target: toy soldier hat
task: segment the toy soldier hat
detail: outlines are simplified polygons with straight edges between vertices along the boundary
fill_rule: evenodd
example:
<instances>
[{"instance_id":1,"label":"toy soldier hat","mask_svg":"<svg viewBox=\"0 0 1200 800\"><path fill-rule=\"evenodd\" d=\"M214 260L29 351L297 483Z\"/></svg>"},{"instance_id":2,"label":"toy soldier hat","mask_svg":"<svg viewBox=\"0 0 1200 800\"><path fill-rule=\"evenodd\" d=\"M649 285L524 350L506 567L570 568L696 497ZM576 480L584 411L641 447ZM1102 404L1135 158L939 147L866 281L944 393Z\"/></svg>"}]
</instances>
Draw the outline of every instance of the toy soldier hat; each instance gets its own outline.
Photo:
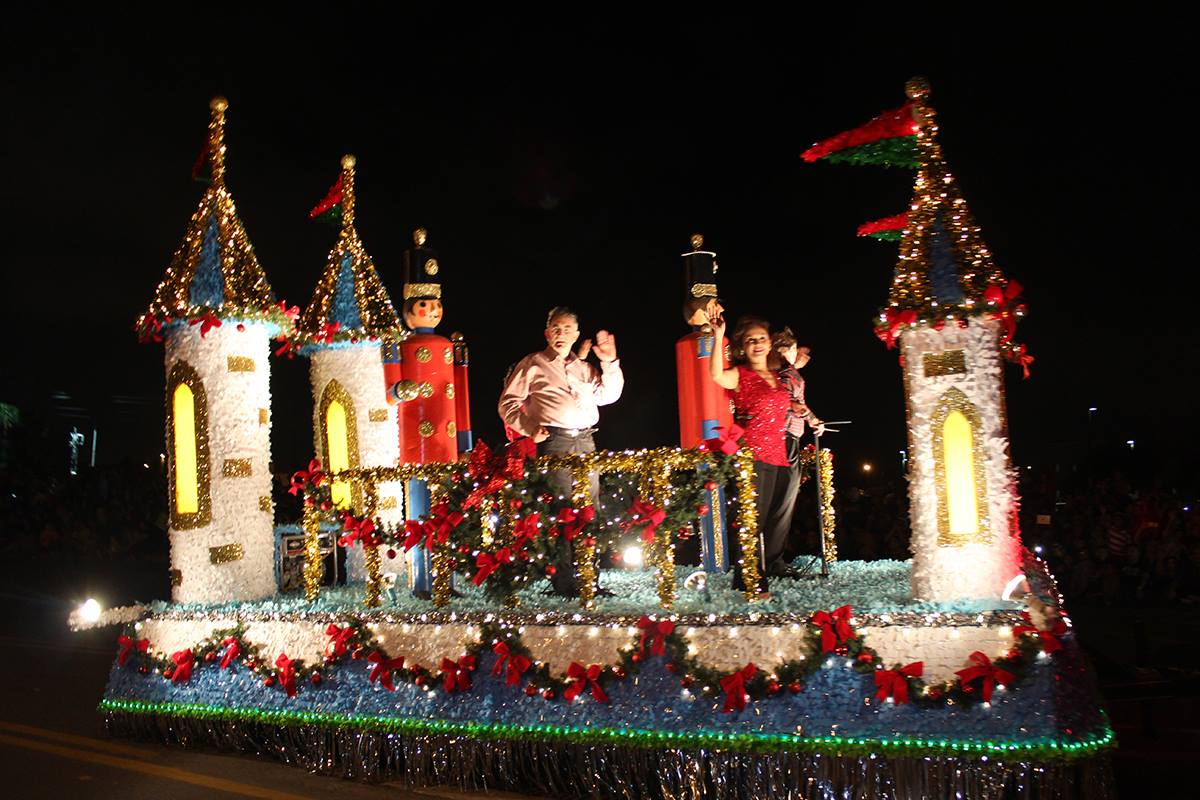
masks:
<instances>
[{"instance_id":1,"label":"toy soldier hat","mask_svg":"<svg viewBox=\"0 0 1200 800\"><path fill-rule=\"evenodd\" d=\"M427 232L422 228L417 228L413 234L414 246L405 251L403 263L403 297L405 301L412 299L441 299L441 275L442 269L434 250L426 246Z\"/></svg>"},{"instance_id":2,"label":"toy soldier hat","mask_svg":"<svg viewBox=\"0 0 1200 800\"><path fill-rule=\"evenodd\" d=\"M718 269L715 252L703 250L704 240L702 234L694 234L691 238L692 250L683 254L686 288L685 299L708 297L717 298L718 294L715 275Z\"/></svg>"}]
</instances>

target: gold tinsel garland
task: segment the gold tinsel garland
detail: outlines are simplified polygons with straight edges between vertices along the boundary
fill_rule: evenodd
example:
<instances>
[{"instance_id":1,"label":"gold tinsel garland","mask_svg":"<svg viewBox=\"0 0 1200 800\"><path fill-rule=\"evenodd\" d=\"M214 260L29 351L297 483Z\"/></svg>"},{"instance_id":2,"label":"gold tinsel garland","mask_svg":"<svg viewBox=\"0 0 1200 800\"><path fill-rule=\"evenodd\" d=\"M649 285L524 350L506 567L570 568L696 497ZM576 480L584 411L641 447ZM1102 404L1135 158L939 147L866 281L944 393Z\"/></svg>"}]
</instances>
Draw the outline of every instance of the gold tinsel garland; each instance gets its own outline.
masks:
<instances>
[{"instance_id":1,"label":"gold tinsel garland","mask_svg":"<svg viewBox=\"0 0 1200 800\"><path fill-rule=\"evenodd\" d=\"M364 543L363 547L367 577L365 591L364 605L370 608L380 607L384 581L381 566L381 558L378 546ZM378 502L377 483L367 482L363 488L363 498L361 512L361 517L367 519L374 519L377 509Z\"/></svg>"},{"instance_id":2,"label":"gold tinsel garland","mask_svg":"<svg viewBox=\"0 0 1200 800\"><path fill-rule=\"evenodd\" d=\"M829 562L837 561L837 545L835 536L836 522L836 515L833 504L834 491L833 478L833 458L832 451L822 448L817 458L817 482L818 498L822 511L821 515L824 561Z\"/></svg>"},{"instance_id":3,"label":"gold tinsel garland","mask_svg":"<svg viewBox=\"0 0 1200 800\"><path fill-rule=\"evenodd\" d=\"M761 575L759 569L759 535L756 504L757 496L753 452L747 447L742 447L735 454L737 467L738 499L738 533L741 552L739 560L746 599L751 602L758 600L758 591Z\"/></svg>"},{"instance_id":4,"label":"gold tinsel garland","mask_svg":"<svg viewBox=\"0 0 1200 800\"><path fill-rule=\"evenodd\" d=\"M603 451L531 459L528 468L541 471L566 470L573 476L572 502L578 509L590 505L589 476L591 472L623 472L637 475L661 507L669 500L671 473L676 470L695 469L714 460L708 451L659 448L622 452ZM760 574L758 563L758 528L754 462L751 450L743 446L735 455L738 496L738 526L742 571L748 601L756 601ZM423 479L438 487L462 465L439 463L362 468L328 473L327 480L362 482L372 486L379 483ZM664 608L670 608L675 596L674 550L670 530L659 530L652 548L659 596ZM585 608L594 608L596 588L596 540L590 535L577 540L575 565L581 604ZM515 510L502 492L498 501L501 523L495 542L503 546L516 522ZM379 556L376 548L366 548L368 573L367 606L378 606L382 577L373 578L371 555L374 551L375 574L379 574ZM439 603L437 580L434 588L436 605L445 605L449 596L449 550L444 547L434 549L435 577L439 573L446 575L444 601ZM372 500L368 515L373 517L375 509Z\"/></svg>"},{"instance_id":5,"label":"gold tinsel garland","mask_svg":"<svg viewBox=\"0 0 1200 800\"><path fill-rule=\"evenodd\" d=\"M310 506L306 504L303 511L302 526L305 537L305 561L303 569L306 599L310 602L315 601L319 595L321 582L324 572L323 562L320 550L320 518L319 513L315 506Z\"/></svg>"},{"instance_id":6,"label":"gold tinsel garland","mask_svg":"<svg viewBox=\"0 0 1200 800\"><path fill-rule=\"evenodd\" d=\"M452 571L450 566L451 556L450 551L451 545L449 541L442 543L434 541L431 555L431 595L435 607L444 607L449 604L452 591L451 581ZM440 482L430 481L428 485L430 494L430 509L438 503L442 487Z\"/></svg>"}]
</instances>

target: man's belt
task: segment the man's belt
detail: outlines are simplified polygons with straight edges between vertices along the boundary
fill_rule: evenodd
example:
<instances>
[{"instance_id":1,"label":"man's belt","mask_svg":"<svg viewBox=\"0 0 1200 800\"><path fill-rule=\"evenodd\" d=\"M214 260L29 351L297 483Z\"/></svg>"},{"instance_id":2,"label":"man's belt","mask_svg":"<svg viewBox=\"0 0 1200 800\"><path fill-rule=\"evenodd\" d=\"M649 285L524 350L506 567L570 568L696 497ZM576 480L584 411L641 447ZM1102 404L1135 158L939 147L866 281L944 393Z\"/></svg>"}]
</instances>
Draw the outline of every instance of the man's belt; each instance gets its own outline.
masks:
<instances>
[{"instance_id":1,"label":"man's belt","mask_svg":"<svg viewBox=\"0 0 1200 800\"><path fill-rule=\"evenodd\" d=\"M572 437L577 437L585 435L591 435L597 431L595 427L581 428L567 428L551 426L544 426L550 433L564 435Z\"/></svg>"}]
</instances>

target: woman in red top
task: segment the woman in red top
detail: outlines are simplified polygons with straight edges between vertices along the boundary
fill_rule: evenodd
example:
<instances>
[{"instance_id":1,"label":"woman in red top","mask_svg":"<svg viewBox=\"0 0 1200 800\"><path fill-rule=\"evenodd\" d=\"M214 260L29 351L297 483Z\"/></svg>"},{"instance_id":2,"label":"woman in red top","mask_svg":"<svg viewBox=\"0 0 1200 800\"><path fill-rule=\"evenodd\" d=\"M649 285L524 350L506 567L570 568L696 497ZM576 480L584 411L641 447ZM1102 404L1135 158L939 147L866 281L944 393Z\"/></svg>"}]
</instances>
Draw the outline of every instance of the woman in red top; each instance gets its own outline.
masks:
<instances>
[{"instance_id":1,"label":"woman in red top","mask_svg":"<svg viewBox=\"0 0 1200 800\"><path fill-rule=\"evenodd\" d=\"M736 416L745 429L745 441L754 453L758 520L760 532L760 590L766 591L766 576L798 577L782 556L789 530L798 487L797 475L791 468L786 454L785 433L791 397L789 390L767 363L772 347L768 322L755 317L742 317L731 338L733 367L724 370L720 359L710 359L710 375L717 384L733 392ZM714 335L719 342L727 327L722 316L711 321ZM735 569L734 588L741 588L741 571Z\"/></svg>"}]
</instances>

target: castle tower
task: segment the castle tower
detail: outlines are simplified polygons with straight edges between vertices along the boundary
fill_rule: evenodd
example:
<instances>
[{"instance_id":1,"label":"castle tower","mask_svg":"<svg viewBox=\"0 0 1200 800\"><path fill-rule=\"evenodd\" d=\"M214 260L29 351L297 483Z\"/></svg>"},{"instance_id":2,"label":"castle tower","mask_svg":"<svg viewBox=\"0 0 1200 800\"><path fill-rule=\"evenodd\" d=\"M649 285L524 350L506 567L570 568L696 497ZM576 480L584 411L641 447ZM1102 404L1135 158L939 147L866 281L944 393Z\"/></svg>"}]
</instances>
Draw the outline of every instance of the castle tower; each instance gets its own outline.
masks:
<instances>
[{"instance_id":1,"label":"castle tower","mask_svg":"<svg viewBox=\"0 0 1200 800\"><path fill-rule=\"evenodd\" d=\"M1023 348L1012 341L1016 318L1024 313L1018 284L1007 280L992 258L943 158L938 142L933 110L927 103L929 87L922 79L912 79L907 88L914 125L917 169L913 194L888 303L876 322L879 335L890 347L899 340L907 409L913 595L932 600L964 597L997 598L1021 568L1015 476L1011 467L1003 385L1003 359L1026 360Z\"/></svg>"},{"instance_id":2,"label":"castle tower","mask_svg":"<svg viewBox=\"0 0 1200 800\"><path fill-rule=\"evenodd\" d=\"M342 172L325 199L309 215L340 221L340 231L310 304L297 323L302 354L309 356L313 403L314 450L326 470L333 471L358 467L397 466L399 457L397 406L388 403L381 356L381 340L399 342L406 335L371 259L364 248L355 226L355 158L348 154L341 159ZM401 482L378 483L377 516L386 524L404 525L403 487ZM359 490L349 483L335 482L331 488L333 502L339 507L363 508ZM350 579L365 579L365 566L361 548L352 548L348 554L348 572ZM389 560L382 551L383 571L403 572L404 556Z\"/></svg>"},{"instance_id":3,"label":"castle tower","mask_svg":"<svg viewBox=\"0 0 1200 800\"><path fill-rule=\"evenodd\" d=\"M269 339L291 323L276 302L225 185L224 98L211 101L212 114L205 148L196 167L209 183L147 311L137 322L143 336L166 341L166 433L172 596L176 602L217 602L263 598L275 594L270 459Z\"/></svg>"}]
</instances>

